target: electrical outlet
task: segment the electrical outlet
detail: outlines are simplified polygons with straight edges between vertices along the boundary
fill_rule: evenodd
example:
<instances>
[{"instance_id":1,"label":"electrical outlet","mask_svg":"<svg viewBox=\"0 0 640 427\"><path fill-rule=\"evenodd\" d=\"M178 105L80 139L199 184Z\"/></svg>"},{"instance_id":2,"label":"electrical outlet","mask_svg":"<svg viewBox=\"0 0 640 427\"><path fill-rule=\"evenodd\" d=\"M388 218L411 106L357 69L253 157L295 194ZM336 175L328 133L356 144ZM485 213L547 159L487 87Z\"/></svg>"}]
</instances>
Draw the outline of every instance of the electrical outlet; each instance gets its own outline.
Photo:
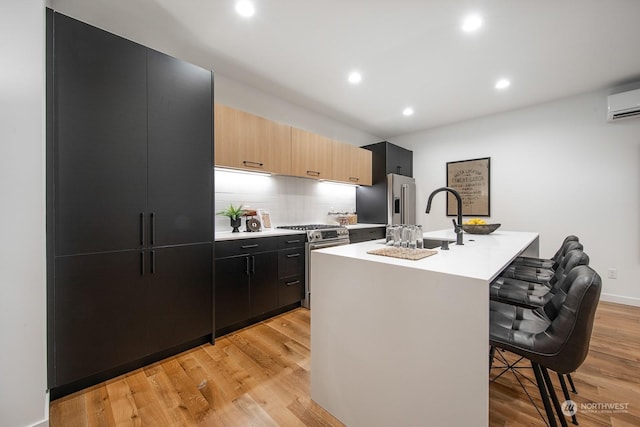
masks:
<instances>
[{"instance_id":1,"label":"electrical outlet","mask_svg":"<svg viewBox=\"0 0 640 427\"><path fill-rule=\"evenodd\" d=\"M608 278L613 279L617 279L617 269L615 268L609 268L608 271Z\"/></svg>"}]
</instances>

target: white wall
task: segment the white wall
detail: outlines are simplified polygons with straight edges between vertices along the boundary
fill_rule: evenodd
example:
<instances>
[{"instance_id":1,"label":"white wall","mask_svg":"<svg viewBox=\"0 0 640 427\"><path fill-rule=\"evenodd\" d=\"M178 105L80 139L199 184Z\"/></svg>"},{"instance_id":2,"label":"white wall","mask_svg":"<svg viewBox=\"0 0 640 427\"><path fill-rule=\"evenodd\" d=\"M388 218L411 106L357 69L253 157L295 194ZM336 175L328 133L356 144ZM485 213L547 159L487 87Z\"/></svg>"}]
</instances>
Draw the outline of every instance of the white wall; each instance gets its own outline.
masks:
<instances>
[{"instance_id":1,"label":"white wall","mask_svg":"<svg viewBox=\"0 0 640 427\"><path fill-rule=\"evenodd\" d=\"M0 51L3 57L0 69L0 180L0 234L2 243L0 247L0 341L2 348L0 352L0 426L48 425L48 416L46 388L45 279L45 215L44 68L45 12L44 1L13 1L4 3L0 15Z\"/></svg>"},{"instance_id":2,"label":"white wall","mask_svg":"<svg viewBox=\"0 0 640 427\"><path fill-rule=\"evenodd\" d=\"M435 196L431 214L424 214L424 207L430 191L446 184L446 162L491 156L491 222L501 223L504 230L527 230L540 232L541 256L551 257L567 234L578 235L591 260L590 264L603 277L603 299L640 306L640 201L640 118L612 123L606 123L606 97L610 92L600 91L524 109L394 138L390 141L414 151L414 170L418 193L418 221L428 230L451 227L451 219L445 216L445 194ZM607 277L609 268L616 268L619 277L615 280Z\"/></svg>"},{"instance_id":3,"label":"white wall","mask_svg":"<svg viewBox=\"0 0 640 427\"><path fill-rule=\"evenodd\" d=\"M214 70L215 88L214 98L216 102L279 122L320 134L333 139L359 146L381 141L382 139L340 122L313 112L255 88L218 74Z\"/></svg>"}]
</instances>

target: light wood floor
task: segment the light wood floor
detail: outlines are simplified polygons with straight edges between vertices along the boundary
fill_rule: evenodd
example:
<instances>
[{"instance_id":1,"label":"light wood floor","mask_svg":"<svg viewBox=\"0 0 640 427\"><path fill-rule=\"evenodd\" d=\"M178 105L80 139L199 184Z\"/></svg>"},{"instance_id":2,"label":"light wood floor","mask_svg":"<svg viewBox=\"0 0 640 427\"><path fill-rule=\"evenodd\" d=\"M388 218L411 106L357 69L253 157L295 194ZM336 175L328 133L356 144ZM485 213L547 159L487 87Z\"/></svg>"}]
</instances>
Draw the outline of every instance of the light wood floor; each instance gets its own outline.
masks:
<instances>
[{"instance_id":1,"label":"light wood floor","mask_svg":"<svg viewBox=\"0 0 640 427\"><path fill-rule=\"evenodd\" d=\"M298 309L216 340L216 346L204 345L52 402L50 408L50 426L329 426L344 425L310 400L310 311ZM640 309L603 302L598 308L589 357L573 377L579 393L571 397L578 405L578 419L581 426L640 426ZM510 372L490 385L490 426L544 426L543 422ZM627 403L626 413L607 413L602 410L590 412L579 410L582 403ZM528 389L538 403L537 388L529 384ZM402 417L399 413L397 426L402 426ZM430 426L427 418L424 426Z\"/></svg>"}]
</instances>

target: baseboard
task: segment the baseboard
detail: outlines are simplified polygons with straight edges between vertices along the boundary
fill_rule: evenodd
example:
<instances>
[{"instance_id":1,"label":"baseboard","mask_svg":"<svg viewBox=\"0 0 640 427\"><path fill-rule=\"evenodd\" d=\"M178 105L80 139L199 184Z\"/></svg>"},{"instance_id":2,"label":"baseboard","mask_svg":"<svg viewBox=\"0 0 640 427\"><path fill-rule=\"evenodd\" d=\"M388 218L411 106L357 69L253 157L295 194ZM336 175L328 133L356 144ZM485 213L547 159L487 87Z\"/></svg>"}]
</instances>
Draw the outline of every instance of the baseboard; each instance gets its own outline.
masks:
<instances>
[{"instance_id":1,"label":"baseboard","mask_svg":"<svg viewBox=\"0 0 640 427\"><path fill-rule=\"evenodd\" d=\"M612 294L602 293L600 299L603 301L610 302L627 305L631 306L640 307L640 298L629 297L625 296L617 295Z\"/></svg>"},{"instance_id":2,"label":"baseboard","mask_svg":"<svg viewBox=\"0 0 640 427\"><path fill-rule=\"evenodd\" d=\"M37 422L29 425L28 427L48 427L49 425L49 411L50 395L48 391L45 392L44 407L44 419Z\"/></svg>"},{"instance_id":3,"label":"baseboard","mask_svg":"<svg viewBox=\"0 0 640 427\"><path fill-rule=\"evenodd\" d=\"M36 423L29 426L30 427L48 427L49 425L49 420L47 416L47 419L42 420Z\"/></svg>"}]
</instances>

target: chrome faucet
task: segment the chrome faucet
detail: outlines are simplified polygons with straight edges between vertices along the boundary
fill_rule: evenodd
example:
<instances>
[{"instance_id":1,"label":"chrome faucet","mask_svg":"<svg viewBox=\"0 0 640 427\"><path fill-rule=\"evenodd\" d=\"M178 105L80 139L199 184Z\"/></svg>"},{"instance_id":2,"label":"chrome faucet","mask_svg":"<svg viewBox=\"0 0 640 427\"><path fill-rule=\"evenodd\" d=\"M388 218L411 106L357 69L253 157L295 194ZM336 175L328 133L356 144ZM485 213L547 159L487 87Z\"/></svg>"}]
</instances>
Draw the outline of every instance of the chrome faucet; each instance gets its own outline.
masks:
<instances>
[{"instance_id":1,"label":"chrome faucet","mask_svg":"<svg viewBox=\"0 0 640 427\"><path fill-rule=\"evenodd\" d=\"M440 192L445 191L451 192L455 197L457 201L457 224L455 219L452 219L453 224L456 235L456 245L463 245L463 231L461 226L462 224L462 200L460 194L455 190L449 187L442 187L433 191L429 196L427 204L425 213L429 214L431 207L432 200L434 195Z\"/></svg>"}]
</instances>

